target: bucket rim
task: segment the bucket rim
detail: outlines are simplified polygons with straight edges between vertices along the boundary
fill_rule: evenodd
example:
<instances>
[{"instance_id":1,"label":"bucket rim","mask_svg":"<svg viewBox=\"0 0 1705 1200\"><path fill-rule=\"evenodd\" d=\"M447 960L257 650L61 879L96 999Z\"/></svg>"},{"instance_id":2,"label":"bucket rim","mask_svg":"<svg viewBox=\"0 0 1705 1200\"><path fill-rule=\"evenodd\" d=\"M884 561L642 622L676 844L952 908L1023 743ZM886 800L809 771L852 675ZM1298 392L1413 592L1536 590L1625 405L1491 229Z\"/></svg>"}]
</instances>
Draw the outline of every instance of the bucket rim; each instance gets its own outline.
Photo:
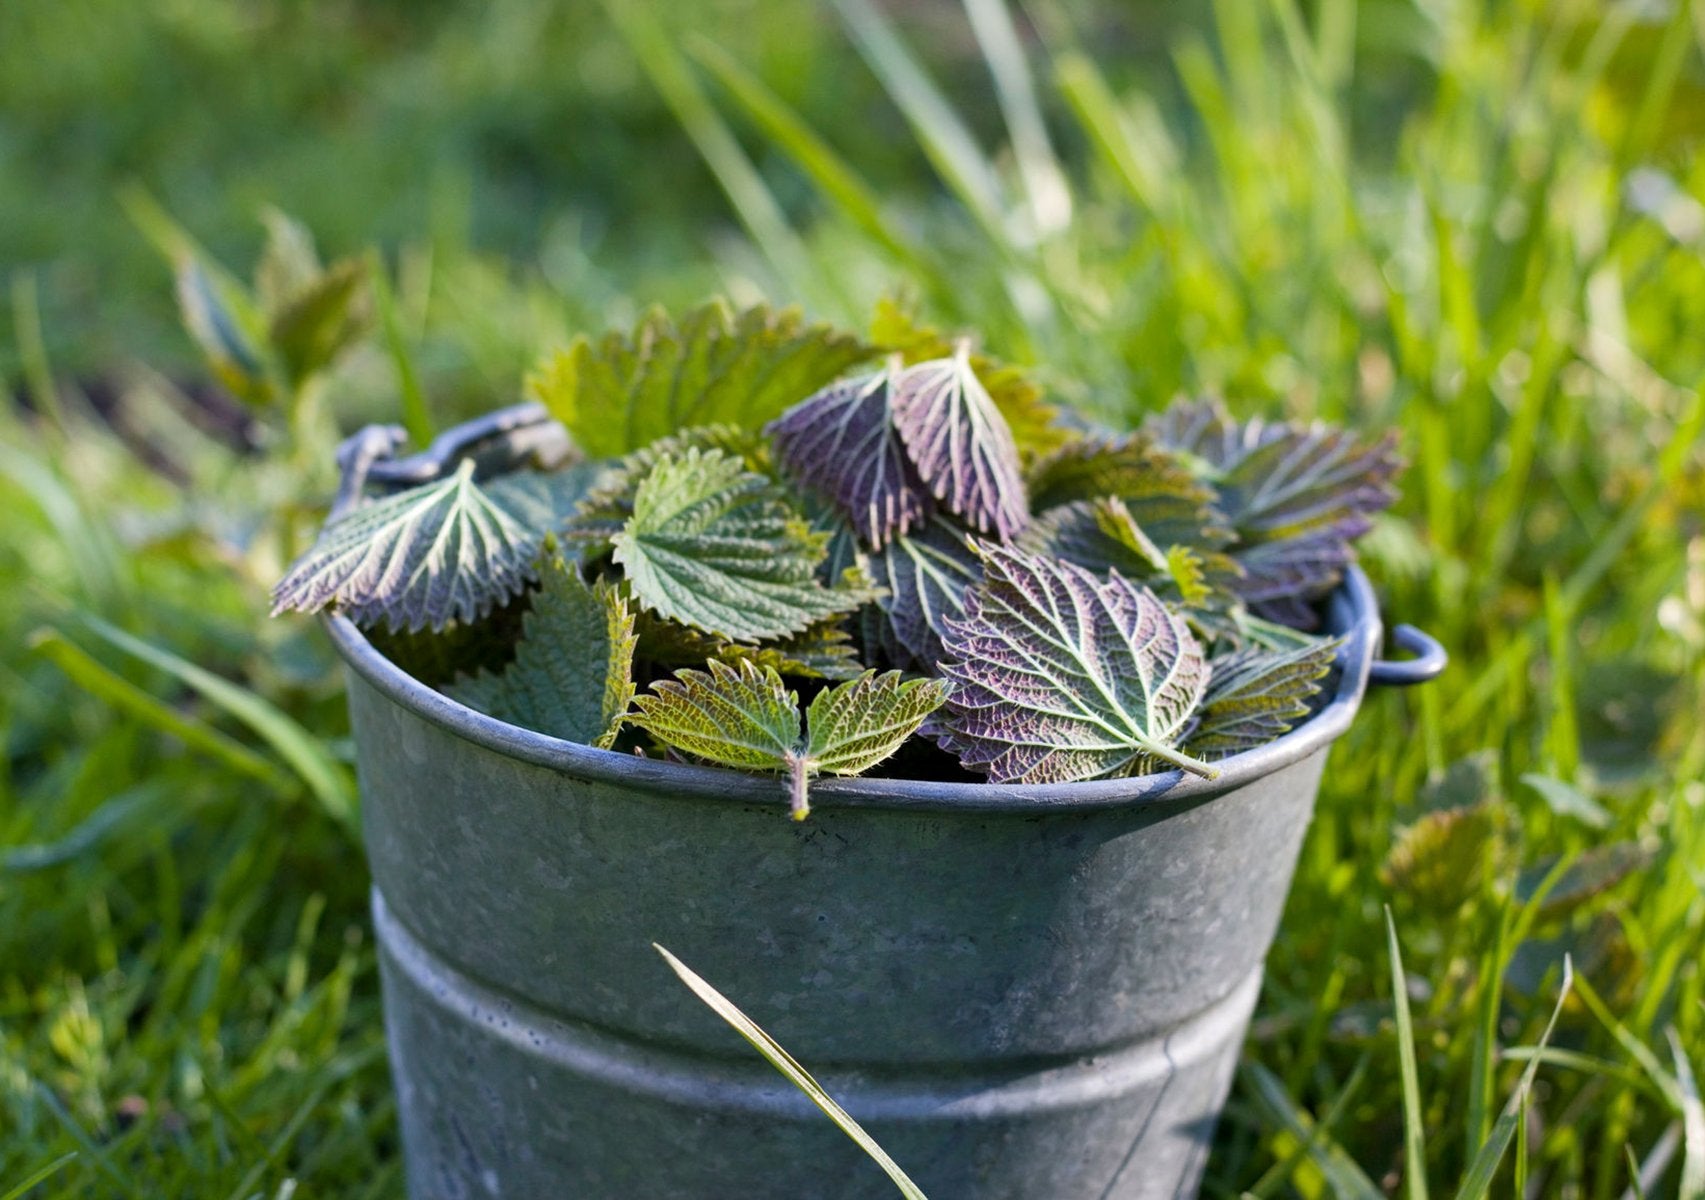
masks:
<instances>
[{"instance_id":1,"label":"bucket rim","mask_svg":"<svg viewBox=\"0 0 1705 1200\"><path fill-rule=\"evenodd\" d=\"M1230 792L1319 752L1347 730L1360 706L1383 634L1377 601L1364 572L1352 565L1326 604L1326 631L1346 638L1335 660L1337 687L1329 700L1313 717L1268 744L1215 762L1221 774L1212 781L1177 770L1114 779L1044 784L914 780L893 778L818 778L811 783L812 808L847 807L981 813L1037 813L1205 800ZM322 621L346 666L387 700L443 731L493 752L588 782L618 785L660 794L751 803L786 803L779 778L726 768L670 762L586 746L522 728L475 711L418 680L385 657L347 617L327 613Z\"/></svg>"}]
</instances>

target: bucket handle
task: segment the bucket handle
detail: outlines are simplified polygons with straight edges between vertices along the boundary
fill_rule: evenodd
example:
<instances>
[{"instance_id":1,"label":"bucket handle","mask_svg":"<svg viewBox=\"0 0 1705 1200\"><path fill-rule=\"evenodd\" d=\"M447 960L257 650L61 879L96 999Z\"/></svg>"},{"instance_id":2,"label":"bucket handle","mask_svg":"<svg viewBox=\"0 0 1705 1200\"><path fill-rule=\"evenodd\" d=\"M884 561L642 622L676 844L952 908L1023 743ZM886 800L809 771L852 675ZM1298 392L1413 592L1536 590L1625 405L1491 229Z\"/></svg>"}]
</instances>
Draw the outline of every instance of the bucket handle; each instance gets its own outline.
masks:
<instances>
[{"instance_id":1,"label":"bucket handle","mask_svg":"<svg viewBox=\"0 0 1705 1200\"><path fill-rule=\"evenodd\" d=\"M342 478L332 515L339 515L355 505L366 486L377 485L393 489L433 482L445 476L461 459L474 458L483 472L511 469L530 457L546 463L561 460L571 449L566 433L541 404L529 403L501 409L443 432L424 450L401 458L392 457L407 439L400 425L372 425L347 438L336 455Z\"/></svg>"},{"instance_id":2,"label":"bucket handle","mask_svg":"<svg viewBox=\"0 0 1705 1200\"><path fill-rule=\"evenodd\" d=\"M1442 674L1448 664L1448 653L1439 641L1412 625L1400 624L1391 631L1392 644L1414 657L1398 661L1376 660L1370 665L1369 684L1388 686L1411 686L1432 681Z\"/></svg>"}]
</instances>

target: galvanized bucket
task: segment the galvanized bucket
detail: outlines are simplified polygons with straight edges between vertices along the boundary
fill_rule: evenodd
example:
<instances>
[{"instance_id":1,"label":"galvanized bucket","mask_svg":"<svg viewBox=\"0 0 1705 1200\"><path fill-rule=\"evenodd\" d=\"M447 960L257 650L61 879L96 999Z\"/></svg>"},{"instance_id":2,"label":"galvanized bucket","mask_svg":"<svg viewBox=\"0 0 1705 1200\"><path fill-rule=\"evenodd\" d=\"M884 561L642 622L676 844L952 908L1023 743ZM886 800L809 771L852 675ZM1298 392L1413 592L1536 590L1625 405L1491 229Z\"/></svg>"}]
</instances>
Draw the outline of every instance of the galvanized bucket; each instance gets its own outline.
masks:
<instances>
[{"instance_id":1,"label":"galvanized bucket","mask_svg":"<svg viewBox=\"0 0 1705 1200\"><path fill-rule=\"evenodd\" d=\"M1216 1119L1225 1099L1331 742L1350 725L1369 682L1420 683L1444 667L1438 644L1406 626L1395 640L1419 659L1377 663L1382 626L1367 579L1355 570L1329 602L1329 628L1348 635L1331 698L1312 720L1264 748L1226 760L1216 782L1172 774L1049 787L859 779L815 784L809 822L786 821L782 789L770 779L624 756L542 736L472 712L400 671L342 617L327 624L347 665L389 1039L411 1195L417 1200L496 1197L600 1199L893 1196L892 1184L838 1131L674 979L649 946L665 944L770 1030L937 1200L1143 1200L1195 1196ZM466 453L501 464L503 444L537 443L536 412L464 427L413 460L385 461L389 433L351 440L346 472L417 483Z\"/></svg>"}]
</instances>

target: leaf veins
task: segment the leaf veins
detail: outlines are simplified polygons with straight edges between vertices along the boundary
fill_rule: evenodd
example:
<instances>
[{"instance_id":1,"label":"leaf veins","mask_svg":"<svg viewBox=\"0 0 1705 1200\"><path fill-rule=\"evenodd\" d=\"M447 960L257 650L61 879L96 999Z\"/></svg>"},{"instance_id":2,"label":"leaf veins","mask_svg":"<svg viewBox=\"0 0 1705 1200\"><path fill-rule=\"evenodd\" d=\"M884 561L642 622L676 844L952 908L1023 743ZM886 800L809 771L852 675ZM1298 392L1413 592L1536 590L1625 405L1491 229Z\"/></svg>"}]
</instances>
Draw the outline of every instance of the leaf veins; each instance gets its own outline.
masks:
<instances>
[{"instance_id":1,"label":"leaf veins","mask_svg":"<svg viewBox=\"0 0 1705 1200\"><path fill-rule=\"evenodd\" d=\"M755 429L873 355L871 350L856 338L821 324L807 325L799 312L758 306L737 312L716 300L673 320L660 309L651 310L630 332L612 331L595 340L583 335L542 364L527 379L526 390L562 421L579 445L593 458L614 458L642 448L687 426L723 423Z\"/></svg>"},{"instance_id":2,"label":"leaf veins","mask_svg":"<svg viewBox=\"0 0 1705 1200\"><path fill-rule=\"evenodd\" d=\"M472 623L525 588L535 576L534 562L546 533L518 516L473 480L473 461L464 461L452 476L366 504L327 524L313 548L295 564L273 591L273 615L289 610L313 612L334 604L362 626L384 621L393 630L441 629L450 622Z\"/></svg>"},{"instance_id":3,"label":"leaf veins","mask_svg":"<svg viewBox=\"0 0 1705 1200\"><path fill-rule=\"evenodd\" d=\"M611 746L634 693L632 666L636 642L634 616L615 587L603 579L588 587L575 564L551 555L541 573L542 585L523 620L523 632L512 662L498 675L484 670L461 678L445 689L453 698L496 718L552 736L602 748Z\"/></svg>"},{"instance_id":4,"label":"leaf veins","mask_svg":"<svg viewBox=\"0 0 1705 1200\"><path fill-rule=\"evenodd\" d=\"M758 642L801 632L816 622L850 611L875 596L869 588L853 586L823 587L815 571L826 552L828 535L813 531L803 517L785 503L772 481L746 471L741 462L720 452L694 449L659 460L635 491L631 516L613 540L614 554L639 602L657 615L738 641Z\"/></svg>"},{"instance_id":5,"label":"leaf veins","mask_svg":"<svg viewBox=\"0 0 1705 1200\"><path fill-rule=\"evenodd\" d=\"M947 622L945 676L955 684L944 718L946 740L968 768L987 773L996 782L1064 782L1132 773L1157 760L1212 778L1216 770L1174 748L1209 683L1209 670L1201 648L1182 621L1149 591L1112 572L1103 580L1072 564L984 544L984 579L966 593L966 618Z\"/></svg>"}]
</instances>

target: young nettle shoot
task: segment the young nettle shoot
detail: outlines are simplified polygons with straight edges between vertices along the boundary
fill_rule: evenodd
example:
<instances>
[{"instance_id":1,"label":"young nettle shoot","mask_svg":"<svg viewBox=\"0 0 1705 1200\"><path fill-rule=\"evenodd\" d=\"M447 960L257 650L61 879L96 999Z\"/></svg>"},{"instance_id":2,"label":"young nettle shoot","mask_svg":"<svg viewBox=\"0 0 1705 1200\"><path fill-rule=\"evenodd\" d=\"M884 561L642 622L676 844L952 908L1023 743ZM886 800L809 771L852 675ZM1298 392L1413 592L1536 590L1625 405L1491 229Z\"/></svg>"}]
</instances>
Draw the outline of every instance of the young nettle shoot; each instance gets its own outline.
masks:
<instances>
[{"instance_id":1,"label":"young nettle shoot","mask_svg":"<svg viewBox=\"0 0 1705 1200\"><path fill-rule=\"evenodd\" d=\"M1391 437L1368 441L1326 426L1234 419L1218 401L1182 402L1126 434L1084 429L1056 419L1032 377L882 306L869 342L785 312L711 304L675 320L654 311L631 332L579 339L532 375L528 389L561 422L578 451L566 465L530 466L486 478L468 461L438 481L368 498L333 522L275 590L278 609L334 609L372 631L407 670L425 635L442 643L417 671L475 710L556 738L784 776L793 816L804 817L812 778L869 772L912 742L905 769L943 779L966 773L996 783L1066 782L1170 770L1212 778L1221 759L1265 744L1308 716L1340 645L1312 633L1374 515L1391 504L1400 463Z\"/></svg>"},{"instance_id":2,"label":"young nettle shoot","mask_svg":"<svg viewBox=\"0 0 1705 1200\"><path fill-rule=\"evenodd\" d=\"M736 666L712 659L708 672L684 670L635 699L640 712L627 720L673 748L706 761L748 770L784 773L793 818L801 821L809 814L808 782L819 774L858 775L892 755L946 699L947 685L942 679L903 679L900 671L865 674L817 693L802 717L799 700L774 669L743 660Z\"/></svg>"}]
</instances>

